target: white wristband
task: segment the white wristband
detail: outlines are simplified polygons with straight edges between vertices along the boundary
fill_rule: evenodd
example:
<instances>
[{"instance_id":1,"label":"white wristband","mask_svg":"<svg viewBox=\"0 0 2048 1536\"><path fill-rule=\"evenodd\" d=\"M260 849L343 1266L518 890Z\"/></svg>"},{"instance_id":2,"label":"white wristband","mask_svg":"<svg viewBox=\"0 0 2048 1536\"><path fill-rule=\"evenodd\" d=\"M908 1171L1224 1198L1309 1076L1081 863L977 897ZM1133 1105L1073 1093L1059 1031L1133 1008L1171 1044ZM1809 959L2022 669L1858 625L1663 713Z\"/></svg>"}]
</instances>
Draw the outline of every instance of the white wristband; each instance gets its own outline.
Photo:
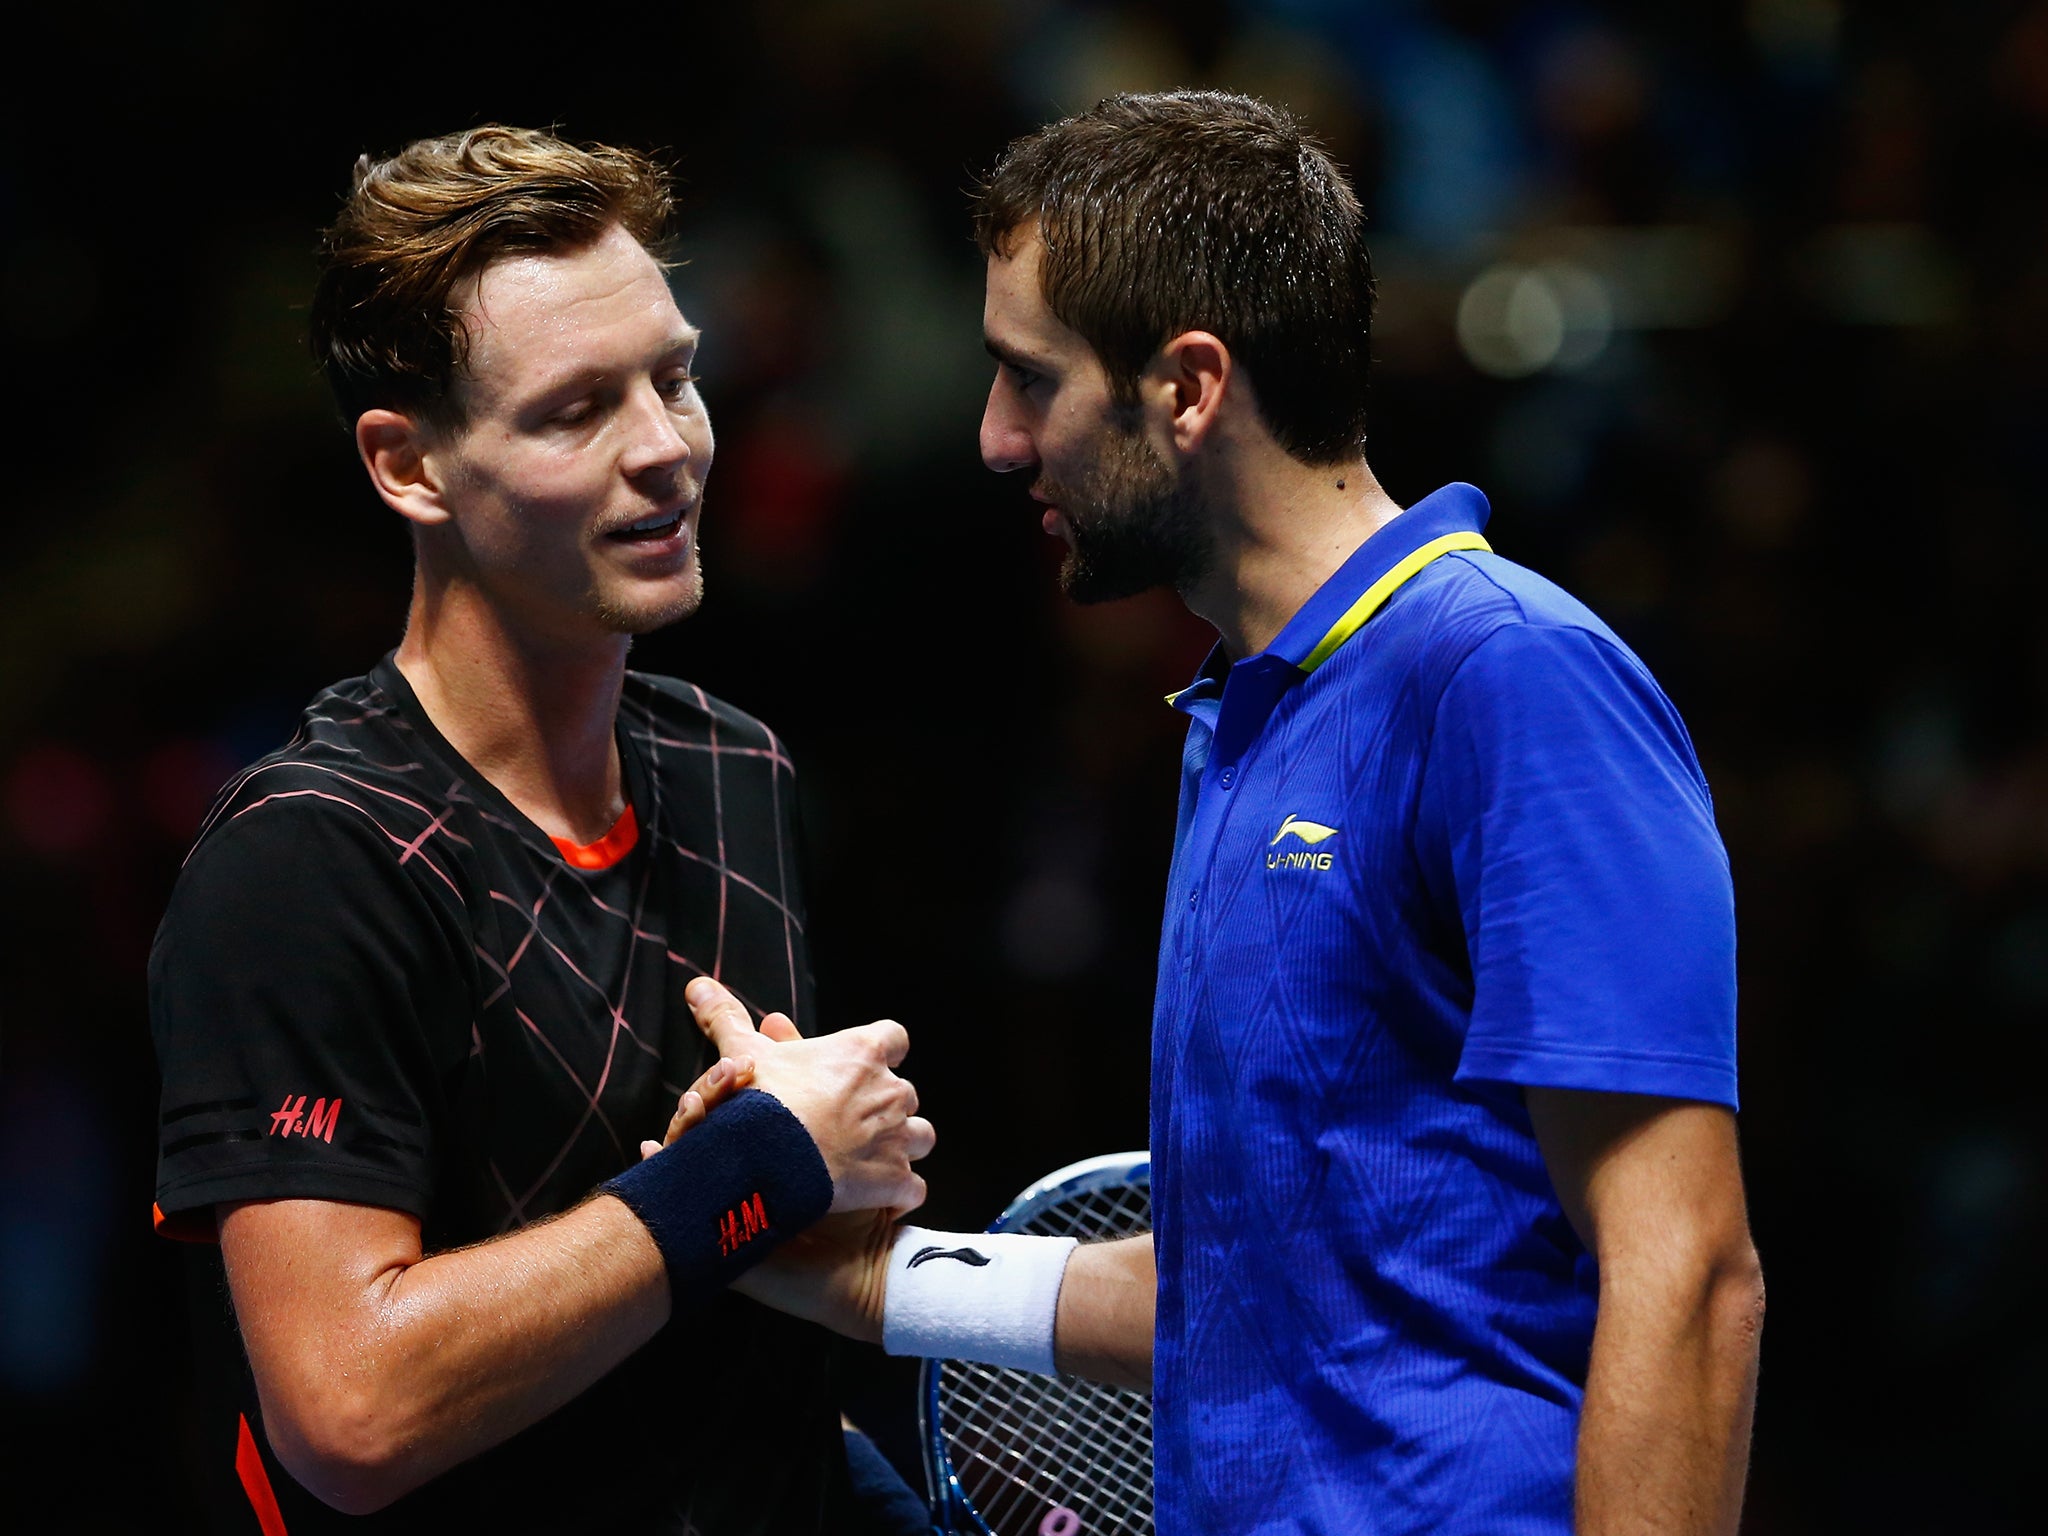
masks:
<instances>
[{"instance_id":1,"label":"white wristband","mask_svg":"<svg viewBox=\"0 0 2048 1536\"><path fill-rule=\"evenodd\" d=\"M1075 1238L982 1233L945 1233L906 1225L900 1229L889 1257L884 1307L884 1347L887 1354L960 1359L1054 1374L1054 1332L1059 1290L1068 1259L1077 1243Z\"/></svg>"}]
</instances>

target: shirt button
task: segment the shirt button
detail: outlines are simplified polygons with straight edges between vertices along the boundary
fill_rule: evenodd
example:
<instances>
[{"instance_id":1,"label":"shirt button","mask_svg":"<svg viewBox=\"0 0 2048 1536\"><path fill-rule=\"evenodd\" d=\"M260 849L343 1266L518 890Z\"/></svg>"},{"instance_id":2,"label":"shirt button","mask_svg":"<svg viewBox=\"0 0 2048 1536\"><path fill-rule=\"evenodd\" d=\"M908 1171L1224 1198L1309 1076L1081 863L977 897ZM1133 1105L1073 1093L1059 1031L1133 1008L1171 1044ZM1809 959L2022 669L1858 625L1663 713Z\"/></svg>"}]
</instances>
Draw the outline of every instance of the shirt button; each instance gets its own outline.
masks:
<instances>
[{"instance_id":1,"label":"shirt button","mask_svg":"<svg viewBox=\"0 0 2048 1536\"><path fill-rule=\"evenodd\" d=\"M1223 768L1219 775L1220 786L1225 789L1229 789L1233 784L1236 774L1235 766L1231 765Z\"/></svg>"},{"instance_id":2,"label":"shirt button","mask_svg":"<svg viewBox=\"0 0 2048 1536\"><path fill-rule=\"evenodd\" d=\"M1198 901L1199 892L1191 892L1189 896L1188 903L1190 909L1194 909Z\"/></svg>"}]
</instances>

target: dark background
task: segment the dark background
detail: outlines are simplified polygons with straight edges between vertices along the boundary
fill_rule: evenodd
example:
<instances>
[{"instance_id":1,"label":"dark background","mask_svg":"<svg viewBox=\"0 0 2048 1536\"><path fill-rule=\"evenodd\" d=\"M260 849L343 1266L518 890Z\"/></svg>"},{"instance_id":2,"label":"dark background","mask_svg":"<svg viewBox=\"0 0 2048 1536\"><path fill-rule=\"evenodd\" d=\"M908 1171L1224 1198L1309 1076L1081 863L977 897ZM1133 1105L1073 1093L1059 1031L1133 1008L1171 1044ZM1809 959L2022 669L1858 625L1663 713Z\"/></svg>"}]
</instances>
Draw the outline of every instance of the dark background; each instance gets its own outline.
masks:
<instances>
[{"instance_id":1,"label":"dark background","mask_svg":"<svg viewBox=\"0 0 2048 1536\"><path fill-rule=\"evenodd\" d=\"M302 347L312 248L359 152L494 118L664 151L682 178L683 306L708 332L702 364L720 447L704 529L712 594L701 616L640 646L636 665L685 674L774 722L804 773L817 967L830 1019L902 1018L916 1040L909 1066L940 1129L930 1219L974 1226L1054 1164L1143 1142L1149 993L1177 764L1177 717L1157 702L1202 656L1206 633L1166 597L1085 611L1064 605L1023 489L980 468L974 433L988 377L963 191L1011 135L1117 88L1221 83L1294 105L1350 166L1372 215L1383 288L1371 460L1397 500L1468 478L1493 496L1495 546L1581 594L1641 651L1686 715L1713 785L1739 888L1745 1155L1771 1299L1748 1526L1755 1533L2020 1529L2041 1453L2042 1072L2048 1007L2048 610L2040 601L2048 280L2048 6L1773 0L1649 5L1203 0L777 3L430 21L416 8L282 16L206 3L132 13L74 4L9 37L14 88L48 100L14 121L0 178L0 315L8 356L6 560L0 562L0 1351L7 1527L183 1530L192 1517L180 1265L148 1229L156 1105L142 982L148 940L199 814L226 774L279 741L307 697L395 643L408 589L407 541L356 468ZM869 1371L870 1412L901 1412L902 1372Z\"/></svg>"}]
</instances>

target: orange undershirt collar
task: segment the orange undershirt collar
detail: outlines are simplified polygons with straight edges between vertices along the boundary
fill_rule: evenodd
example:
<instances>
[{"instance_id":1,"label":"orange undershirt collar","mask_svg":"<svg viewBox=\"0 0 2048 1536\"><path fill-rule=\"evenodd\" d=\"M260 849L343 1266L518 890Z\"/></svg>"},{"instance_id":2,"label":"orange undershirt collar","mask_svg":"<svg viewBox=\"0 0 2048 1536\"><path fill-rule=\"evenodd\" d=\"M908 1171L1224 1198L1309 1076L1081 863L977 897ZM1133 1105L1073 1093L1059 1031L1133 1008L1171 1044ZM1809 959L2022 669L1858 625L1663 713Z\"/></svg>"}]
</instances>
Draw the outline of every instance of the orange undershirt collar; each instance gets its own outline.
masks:
<instances>
[{"instance_id":1,"label":"orange undershirt collar","mask_svg":"<svg viewBox=\"0 0 2048 1536\"><path fill-rule=\"evenodd\" d=\"M591 871L609 869L626 857L638 843L638 824L633 807L629 803L622 814L602 838L587 845L579 845L560 837L550 837L567 863L574 868Z\"/></svg>"}]
</instances>

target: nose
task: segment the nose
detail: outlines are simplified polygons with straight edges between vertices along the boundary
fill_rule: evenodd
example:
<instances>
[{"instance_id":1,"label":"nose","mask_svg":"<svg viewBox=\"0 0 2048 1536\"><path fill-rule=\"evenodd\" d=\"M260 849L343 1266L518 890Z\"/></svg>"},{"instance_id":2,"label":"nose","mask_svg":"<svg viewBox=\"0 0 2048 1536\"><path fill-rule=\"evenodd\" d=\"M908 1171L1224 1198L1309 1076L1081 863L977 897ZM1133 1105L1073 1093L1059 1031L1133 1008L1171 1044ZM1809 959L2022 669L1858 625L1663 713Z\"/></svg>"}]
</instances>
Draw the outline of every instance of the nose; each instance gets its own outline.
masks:
<instances>
[{"instance_id":1,"label":"nose","mask_svg":"<svg viewBox=\"0 0 2048 1536\"><path fill-rule=\"evenodd\" d=\"M628 476L635 477L651 473L673 474L693 457L693 450L684 429L686 423L679 411L648 382L635 390L630 409L630 437L620 466Z\"/></svg>"},{"instance_id":2,"label":"nose","mask_svg":"<svg viewBox=\"0 0 2048 1536\"><path fill-rule=\"evenodd\" d=\"M1015 393L1006 383L1003 373L999 367L990 390L979 432L979 447L985 465L994 472L1003 473L1033 466L1038 462L1031 435L1023 421Z\"/></svg>"}]
</instances>

